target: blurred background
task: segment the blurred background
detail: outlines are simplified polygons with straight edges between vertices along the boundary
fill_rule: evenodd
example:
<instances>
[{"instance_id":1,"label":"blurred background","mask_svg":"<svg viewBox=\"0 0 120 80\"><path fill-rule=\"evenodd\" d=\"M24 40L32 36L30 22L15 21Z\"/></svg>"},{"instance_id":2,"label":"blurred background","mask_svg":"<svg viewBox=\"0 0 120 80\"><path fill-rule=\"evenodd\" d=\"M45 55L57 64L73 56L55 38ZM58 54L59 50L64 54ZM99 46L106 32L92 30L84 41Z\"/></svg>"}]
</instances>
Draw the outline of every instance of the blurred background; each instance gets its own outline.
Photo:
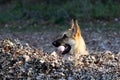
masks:
<instances>
[{"instance_id":1,"label":"blurred background","mask_svg":"<svg viewBox=\"0 0 120 80\"><path fill-rule=\"evenodd\" d=\"M9 32L20 31L42 31L47 29L48 30L63 30L70 26L70 23L71 19L77 19L82 28L90 28L88 27L97 28L114 28L119 29L120 27L120 0L0 0L0 30L3 31Z\"/></svg>"},{"instance_id":2,"label":"blurred background","mask_svg":"<svg viewBox=\"0 0 120 80\"><path fill-rule=\"evenodd\" d=\"M108 80L120 80L120 0L0 0L0 80L42 80L59 80L81 80ZM65 64L61 57L61 53L59 58L55 53L58 53L57 48L52 45L52 42L58 38L60 33L66 30L70 27L71 21L73 19L78 19L81 30L82 35L85 41L89 53L94 55L80 57L80 65L74 67L71 62L67 61L67 63L65 59ZM47 55L50 53L51 56Z\"/></svg>"}]
</instances>

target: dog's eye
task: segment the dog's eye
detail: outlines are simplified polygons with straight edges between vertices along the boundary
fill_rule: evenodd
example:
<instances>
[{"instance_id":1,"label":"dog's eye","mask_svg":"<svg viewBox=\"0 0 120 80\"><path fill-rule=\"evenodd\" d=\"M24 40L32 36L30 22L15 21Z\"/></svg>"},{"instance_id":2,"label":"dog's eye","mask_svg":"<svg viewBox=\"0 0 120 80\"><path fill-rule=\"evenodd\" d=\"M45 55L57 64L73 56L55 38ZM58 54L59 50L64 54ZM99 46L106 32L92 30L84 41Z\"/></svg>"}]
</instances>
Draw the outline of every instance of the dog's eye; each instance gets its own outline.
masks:
<instances>
[{"instance_id":1,"label":"dog's eye","mask_svg":"<svg viewBox=\"0 0 120 80\"><path fill-rule=\"evenodd\" d=\"M63 38L67 38L67 35L65 34L64 33Z\"/></svg>"}]
</instances>

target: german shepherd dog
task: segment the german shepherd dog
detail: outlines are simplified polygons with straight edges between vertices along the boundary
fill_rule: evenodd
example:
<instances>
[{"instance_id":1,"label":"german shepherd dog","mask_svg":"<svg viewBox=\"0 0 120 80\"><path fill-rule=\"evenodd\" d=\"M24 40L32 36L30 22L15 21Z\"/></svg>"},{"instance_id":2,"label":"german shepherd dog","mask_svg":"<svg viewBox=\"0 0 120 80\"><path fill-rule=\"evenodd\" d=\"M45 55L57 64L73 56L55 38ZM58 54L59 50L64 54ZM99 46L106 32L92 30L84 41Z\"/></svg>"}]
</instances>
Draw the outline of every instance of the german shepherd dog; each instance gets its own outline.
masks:
<instances>
[{"instance_id":1,"label":"german shepherd dog","mask_svg":"<svg viewBox=\"0 0 120 80\"><path fill-rule=\"evenodd\" d=\"M70 29L69 29L63 33L62 37L61 37L53 42L52 44L56 47L58 48L58 50L61 50L61 53L63 57L66 56L65 59L69 59L69 56L71 59L70 54L72 57L72 58L77 60L78 58L79 60L79 56L84 55L88 55L88 51L86 49L86 45L84 40L81 34L81 32L80 28L78 24L78 22L76 19L75 23L72 19L72 24ZM61 49L59 49L60 45L61 47L62 45L64 49L63 48L62 50L62 46Z\"/></svg>"}]
</instances>

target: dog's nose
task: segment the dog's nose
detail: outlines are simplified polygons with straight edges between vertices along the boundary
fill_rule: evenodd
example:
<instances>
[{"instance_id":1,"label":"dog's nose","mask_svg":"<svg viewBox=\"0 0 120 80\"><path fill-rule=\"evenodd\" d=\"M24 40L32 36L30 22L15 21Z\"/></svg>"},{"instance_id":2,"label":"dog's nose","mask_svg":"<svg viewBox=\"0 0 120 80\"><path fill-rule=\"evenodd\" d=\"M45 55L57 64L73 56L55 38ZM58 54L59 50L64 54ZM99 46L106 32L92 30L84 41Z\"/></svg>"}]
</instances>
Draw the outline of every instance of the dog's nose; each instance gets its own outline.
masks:
<instances>
[{"instance_id":1,"label":"dog's nose","mask_svg":"<svg viewBox=\"0 0 120 80\"><path fill-rule=\"evenodd\" d=\"M52 42L52 43L55 47L57 43L56 42L56 41Z\"/></svg>"},{"instance_id":2,"label":"dog's nose","mask_svg":"<svg viewBox=\"0 0 120 80\"><path fill-rule=\"evenodd\" d=\"M54 41L52 44L56 47L60 46L60 43L58 41Z\"/></svg>"}]
</instances>

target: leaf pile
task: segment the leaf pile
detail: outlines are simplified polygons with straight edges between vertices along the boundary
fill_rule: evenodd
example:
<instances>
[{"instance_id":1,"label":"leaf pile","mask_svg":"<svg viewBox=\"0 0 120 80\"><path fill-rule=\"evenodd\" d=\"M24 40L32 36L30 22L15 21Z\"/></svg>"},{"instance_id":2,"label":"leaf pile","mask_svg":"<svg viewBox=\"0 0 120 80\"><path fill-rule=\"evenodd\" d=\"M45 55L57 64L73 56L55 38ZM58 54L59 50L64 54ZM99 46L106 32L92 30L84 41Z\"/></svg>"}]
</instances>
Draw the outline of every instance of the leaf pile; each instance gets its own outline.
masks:
<instances>
[{"instance_id":1,"label":"leaf pile","mask_svg":"<svg viewBox=\"0 0 120 80\"><path fill-rule=\"evenodd\" d=\"M79 64L80 65L74 66L73 62L65 61L62 58L62 57L58 55L55 51L50 53L46 53L41 49L37 48L33 48L29 46L30 45L26 43L22 43L20 40L16 39L16 40L5 39L0 41L0 78L6 80L6 79L17 80L29 79L34 80L57 80L80 80L120 80L120 52L114 53L113 53L110 51L105 51L98 54L91 54L87 56L80 56L79 63Z\"/></svg>"}]
</instances>

